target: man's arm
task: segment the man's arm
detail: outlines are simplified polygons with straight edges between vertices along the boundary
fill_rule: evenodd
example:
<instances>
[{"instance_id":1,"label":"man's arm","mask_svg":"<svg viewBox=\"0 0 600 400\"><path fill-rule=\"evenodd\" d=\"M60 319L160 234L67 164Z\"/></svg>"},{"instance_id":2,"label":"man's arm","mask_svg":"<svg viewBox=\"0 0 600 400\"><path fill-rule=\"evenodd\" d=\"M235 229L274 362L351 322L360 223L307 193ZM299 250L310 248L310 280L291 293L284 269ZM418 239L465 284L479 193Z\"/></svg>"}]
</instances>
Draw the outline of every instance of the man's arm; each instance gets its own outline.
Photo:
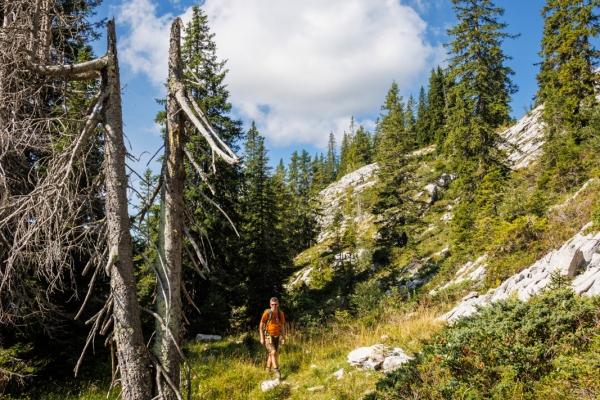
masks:
<instances>
[{"instance_id":1,"label":"man's arm","mask_svg":"<svg viewBox=\"0 0 600 400\"><path fill-rule=\"evenodd\" d=\"M265 340L264 333L265 324L261 321L260 325L259 323L259 327L260 341L261 345L263 345L265 344Z\"/></svg>"},{"instance_id":2,"label":"man's arm","mask_svg":"<svg viewBox=\"0 0 600 400\"><path fill-rule=\"evenodd\" d=\"M285 342L285 324L281 324L281 333L280 331L281 339L281 344L284 344Z\"/></svg>"}]
</instances>

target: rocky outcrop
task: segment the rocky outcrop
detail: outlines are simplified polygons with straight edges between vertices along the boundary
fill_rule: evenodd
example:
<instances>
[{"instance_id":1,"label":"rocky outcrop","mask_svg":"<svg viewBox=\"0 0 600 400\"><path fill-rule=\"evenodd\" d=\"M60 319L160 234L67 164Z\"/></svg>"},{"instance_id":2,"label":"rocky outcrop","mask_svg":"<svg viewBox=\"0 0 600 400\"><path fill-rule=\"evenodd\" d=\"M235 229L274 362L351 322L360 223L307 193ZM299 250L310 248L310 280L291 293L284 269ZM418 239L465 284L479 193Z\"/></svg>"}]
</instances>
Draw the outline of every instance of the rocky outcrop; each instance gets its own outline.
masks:
<instances>
[{"instance_id":1,"label":"rocky outcrop","mask_svg":"<svg viewBox=\"0 0 600 400\"><path fill-rule=\"evenodd\" d=\"M348 194L354 196L362 192L376 183L376 176L378 169L377 164L369 164L353 172L346 175L339 180L331 184L319 193L320 211L317 220L318 227L320 232L317 238L318 243L330 237L333 233L328 229L331 225L338 210L342 210Z\"/></svg>"},{"instance_id":2,"label":"rocky outcrop","mask_svg":"<svg viewBox=\"0 0 600 400\"><path fill-rule=\"evenodd\" d=\"M526 301L533 295L537 294L551 282L551 275L556 272L574 278L578 272L584 271L571 282L574 290L581 295L591 295L600 294L600 255L596 253L600 248L600 234L584 234L585 230L590 227L590 223L560 248L551 252L528 268L516 274L501 284L498 288L492 289L482 296L474 292L463 298L457 306L439 318L451 322L461 317L471 315L477 311L476 306L485 306L493 302L506 299L515 295L522 301Z\"/></svg>"},{"instance_id":3,"label":"rocky outcrop","mask_svg":"<svg viewBox=\"0 0 600 400\"><path fill-rule=\"evenodd\" d=\"M412 357L408 356L401 348L391 348L381 344L377 344L369 347L362 347L351 351L348 355L348 363L357 368L368 370L382 370L385 372L389 372L398 368L403 364L412 359Z\"/></svg>"},{"instance_id":4,"label":"rocky outcrop","mask_svg":"<svg viewBox=\"0 0 600 400\"><path fill-rule=\"evenodd\" d=\"M541 122L541 114L544 106L539 106L526 115L513 126L500 134L506 143L500 146L501 149L506 150L508 154L508 158L514 169L518 169L526 167L538 159L542 152L542 146L544 142L543 132L543 125Z\"/></svg>"},{"instance_id":5,"label":"rocky outcrop","mask_svg":"<svg viewBox=\"0 0 600 400\"><path fill-rule=\"evenodd\" d=\"M487 264L486 262L489 256L485 254L473 262L468 262L461 267L455 274L455 278L439 288L430 291L429 294L432 295L441 290L448 288L453 285L461 283L465 281L471 281L475 283L475 285L481 285L481 283L485 277ZM439 254L443 254L443 250ZM448 251L446 247L444 250Z\"/></svg>"}]
</instances>

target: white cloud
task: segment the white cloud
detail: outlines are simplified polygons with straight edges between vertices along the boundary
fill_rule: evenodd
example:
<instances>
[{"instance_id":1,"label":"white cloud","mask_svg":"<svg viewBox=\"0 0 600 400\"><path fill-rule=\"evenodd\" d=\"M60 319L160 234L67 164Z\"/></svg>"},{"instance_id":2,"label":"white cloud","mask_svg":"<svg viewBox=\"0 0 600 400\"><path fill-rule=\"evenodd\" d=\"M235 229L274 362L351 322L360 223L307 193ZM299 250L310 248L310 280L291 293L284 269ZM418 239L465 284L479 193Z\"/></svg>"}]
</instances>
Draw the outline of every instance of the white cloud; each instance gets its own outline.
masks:
<instances>
[{"instance_id":1,"label":"white cloud","mask_svg":"<svg viewBox=\"0 0 600 400\"><path fill-rule=\"evenodd\" d=\"M218 47L218 57L228 59L229 74L226 79L237 114L246 119L254 119L261 133L277 144L306 143L324 147L330 130L339 135L347 127L351 115L359 116L359 122L370 126L393 79L402 87L409 86L413 80L443 58L443 50L430 46L425 39L426 24L412 8L395 0L314 0L292 1L270 0L206 0L203 6ZM166 78L166 60L169 28L173 15L156 16L156 6L149 0L130 0L121 7L118 22L130 25L130 33L121 40L121 59L135 71L147 74L153 84L162 85ZM189 8L184 15L189 18Z\"/></svg>"},{"instance_id":2,"label":"white cloud","mask_svg":"<svg viewBox=\"0 0 600 400\"><path fill-rule=\"evenodd\" d=\"M130 0L113 9L117 23L128 26L130 31L124 36L119 38L119 55L120 61L126 63L134 73L144 73L154 86L161 87L166 82L167 74L167 56L168 52L170 27L175 15L169 14L157 16L157 5L150 0ZM181 16L184 21L188 21L191 17L191 7Z\"/></svg>"}]
</instances>

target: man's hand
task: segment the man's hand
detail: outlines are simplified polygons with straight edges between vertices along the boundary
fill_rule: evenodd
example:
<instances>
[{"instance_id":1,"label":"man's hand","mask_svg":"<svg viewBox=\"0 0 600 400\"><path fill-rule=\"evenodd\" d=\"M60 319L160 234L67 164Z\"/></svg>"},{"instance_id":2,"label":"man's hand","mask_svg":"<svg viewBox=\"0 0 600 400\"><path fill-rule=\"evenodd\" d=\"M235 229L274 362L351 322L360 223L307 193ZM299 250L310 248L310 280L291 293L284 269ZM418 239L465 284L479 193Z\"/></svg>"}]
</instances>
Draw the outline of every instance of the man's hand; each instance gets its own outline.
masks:
<instances>
[{"instance_id":1,"label":"man's hand","mask_svg":"<svg viewBox=\"0 0 600 400\"><path fill-rule=\"evenodd\" d=\"M265 341L264 337L261 337L260 341L261 345L265 346L263 345L265 345Z\"/></svg>"},{"instance_id":2,"label":"man's hand","mask_svg":"<svg viewBox=\"0 0 600 400\"><path fill-rule=\"evenodd\" d=\"M285 338L282 337L281 339L281 343L282 345L285 344Z\"/></svg>"}]
</instances>

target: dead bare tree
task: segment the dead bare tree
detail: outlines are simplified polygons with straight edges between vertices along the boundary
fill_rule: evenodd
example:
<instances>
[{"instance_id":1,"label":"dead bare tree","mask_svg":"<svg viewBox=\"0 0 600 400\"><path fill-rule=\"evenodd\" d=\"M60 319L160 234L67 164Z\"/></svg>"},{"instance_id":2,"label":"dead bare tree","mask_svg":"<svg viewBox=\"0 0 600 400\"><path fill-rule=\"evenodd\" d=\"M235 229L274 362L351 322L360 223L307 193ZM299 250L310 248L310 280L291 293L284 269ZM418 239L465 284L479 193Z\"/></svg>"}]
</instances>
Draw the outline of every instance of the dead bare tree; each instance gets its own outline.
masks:
<instances>
[{"instance_id":1,"label":"dead bare tree","mask_svg":"<svg viewBox=\"0 0 600 400\"><path fill-rule=\"evenodd\" d=\"M81 15L64 13L60 2L49 0L9 0L0 4L0 13L3 23L0 35L0 324L15 323L22 309L47 319L55 305L51 294L73 282L75 253L87 254L89 260L82 273L92 272L88 292L76 317L80 317L93 291L96 280L103 272L110 277L111 290L104 306L86 322L92 325L83 353L75 368L76 374L87 348L98 334L108 335L107 342L115 342L123 399L148 399L152 397L152 375L150 365L154 366L158 398L169 399L180 398L180 364L184 357L180 347L181 325L181 273L182 241L185 234L192 243L201 264L208 270L206 258L188 232L183 192L185 178L184 157L196 165L186 147L186 132L194 128L202 134L211 150L228 163L236 164L241 161L219 138L194 98L187 95L184 83L180 46L181 19L175 19L171 32L167 110L167 133L162 181L162 210L160 239L157 247L158 261L155 267L158 286L157 313L147 310L157 319L153 355L149 352L143 340L135 283L133 257L126 191L128 186L123 135L119 72L114 21L107 23L108 50L104 56L78 63L68 46L76 35ZM69 100L77 90L75 82L94 82L85 88L86 107L80 111L70 105ZM101 159L97 173L91 173L88 167L93 156ZM24 284L31 275L45 284L32 287Z\"/></svg>"},{"instance_id":2,"label":"dead bare tree","mask_svg":"<svg viewBox=\"0 0 600 400\"><path fill-rule=\"evenodd\" d=\"M150 399L152 389L150 359L143 338L136 292L127 198L128 179L125 170L125 149L123 138L120 85L114 21L107 23L108 50L105 55L90 61L76 64L69 57L69 40L78 36L76 31L65 37L69 29L76 29L81 15L64 13L61 2L46 0L13 0L2 3L3 26L0 35L1 78L0 91L0 124L1 128L0 179L3 189L0 207L0 236L3 243L0 276L0 322L11 323L20 307L31 295L23 283L31 269L34 276L46 283L41 293L36 293L37 313L44 317L48 309L53 307L52 292L64 288L66 275L72 281L74 252L90 253L90 259L83 272L94 271L82 310L93 288L96 276L103 271L110 276L111 293L105 305L87 323L94 323L88 339L88 345L99 331L106 333L109 325L114 326L110 336L116 342L123 397L129 399ZM99 80L99 90L90 97L87 109L76 113L66 101L73 90L72 82ZM98 146L100 140L104 142L103 160L99 175L89 177L88 158ZM105 215L99 218L98 206Z\"/></svg>"}]
</instances>

